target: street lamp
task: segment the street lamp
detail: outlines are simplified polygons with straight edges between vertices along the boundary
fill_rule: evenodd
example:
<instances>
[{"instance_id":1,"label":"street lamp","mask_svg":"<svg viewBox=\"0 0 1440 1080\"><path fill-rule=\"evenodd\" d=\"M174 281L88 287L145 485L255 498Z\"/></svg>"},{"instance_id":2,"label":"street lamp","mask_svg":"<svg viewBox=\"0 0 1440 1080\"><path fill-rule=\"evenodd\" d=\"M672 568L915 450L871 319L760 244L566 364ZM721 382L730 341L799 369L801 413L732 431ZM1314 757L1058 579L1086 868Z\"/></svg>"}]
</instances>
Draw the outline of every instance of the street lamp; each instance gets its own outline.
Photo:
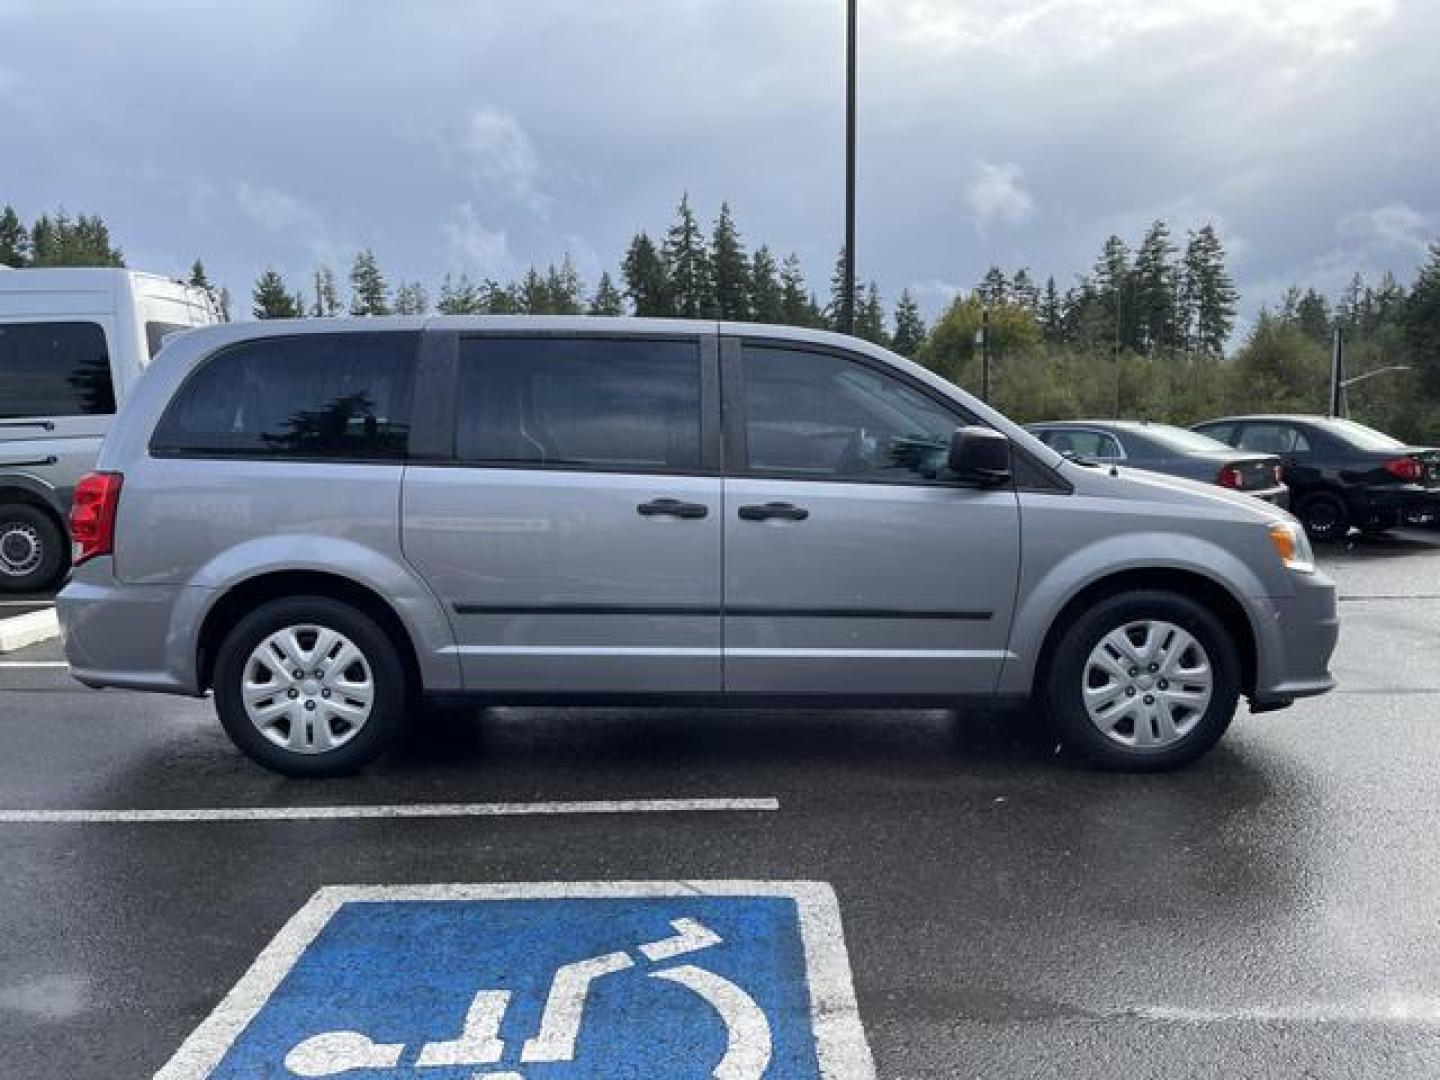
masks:
<instances>
[{"instance_id":1,"label":"street lamp","mask_svg":"<svg viewBox=\"0 0 1440 1080\"><path fill-rule=\"evenodd\" d=\"M1347 389L1351 386L1377 376L1391 372L1398 372L1411 370L1411 365L1388 365L1341 381L1339 385L1342 390Z\"/></svg>"},{"instance_id":2,"label":"street lamp","mask_svg":"<svg viewBox=\"0 0 1440 1080\"><path fill-rule=\"evenodd\" d=\"M853 335L855 314L855 214L856 128L857 28L857 14L858 0L847 0L846 75L846 100L845 225L843 281L843 295L841 307L841 332Z\"/></svg>"}]
</instances>

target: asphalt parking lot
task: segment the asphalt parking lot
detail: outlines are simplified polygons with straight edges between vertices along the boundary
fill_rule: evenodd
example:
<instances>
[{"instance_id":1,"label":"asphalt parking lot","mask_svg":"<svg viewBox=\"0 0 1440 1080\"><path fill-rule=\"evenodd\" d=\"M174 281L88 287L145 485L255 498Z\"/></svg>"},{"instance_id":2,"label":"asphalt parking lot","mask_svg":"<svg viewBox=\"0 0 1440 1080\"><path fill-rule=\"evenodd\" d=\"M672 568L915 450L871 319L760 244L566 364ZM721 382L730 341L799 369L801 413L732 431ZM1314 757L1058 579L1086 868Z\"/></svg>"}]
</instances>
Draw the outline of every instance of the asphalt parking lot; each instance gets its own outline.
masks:
<instances>
[{"instance_id":1,"label":"asphalt parking lot","mask_svg":"<svg viewBox=\"0 0 1440 1080\"><path fill-rule=\"evenodd\" d=\"M253 768L228 745L206 703L83 689L69 680L53 641L0 658L0 1073L7 1077L147 1077L169 1061L294 914L323 886L653 881L828 882L837 900L859 1016L880 1077L1426 1077L1440 1072L1440 815L1435 734L1440 730L1440 533L1406 532L1324 555L1344 597L1338 692L1278 714L1241 718L1218 750L1188 772L1148 777L1097 775L1067 763L1025 713L494 710L432 719L378 766L348 781L288 782ZM522 1076L415 1066L413 1076ZM703 1075L677 1055L661 1075ZM441 817L401 816L440 804L460 804ZM157 811L148 818L103 818L108 811ZM255 820L235 820L234 809L269 808ZM525 1077L574 1075L533 1066Z\"/></svg>"}]
</instances>

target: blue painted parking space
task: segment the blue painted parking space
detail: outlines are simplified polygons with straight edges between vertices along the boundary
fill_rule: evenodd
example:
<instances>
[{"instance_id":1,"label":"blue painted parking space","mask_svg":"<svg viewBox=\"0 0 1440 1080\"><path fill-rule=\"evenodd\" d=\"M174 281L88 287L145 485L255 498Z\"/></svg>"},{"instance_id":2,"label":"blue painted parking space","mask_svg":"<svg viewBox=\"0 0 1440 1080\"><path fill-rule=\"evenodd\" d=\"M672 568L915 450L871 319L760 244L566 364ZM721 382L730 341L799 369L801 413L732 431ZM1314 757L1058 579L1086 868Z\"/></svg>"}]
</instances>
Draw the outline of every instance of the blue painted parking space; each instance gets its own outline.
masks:
<instances>
[{"instance_id":1,"label":"blue painted parking space","mask_svg":"<svg viewBox=\"0 0 1440 1080\"><path fill-rule=\"evenodd\" d=\"M872 1077L874 1070L857 1013L835 896L823 883L661 882L325 889L296 915L227 998L158 1075L167 1079L279 1077L430 1078L434 1080L566 1080L580 1077L773 1078Z\"/></svg>"}]
</instances>

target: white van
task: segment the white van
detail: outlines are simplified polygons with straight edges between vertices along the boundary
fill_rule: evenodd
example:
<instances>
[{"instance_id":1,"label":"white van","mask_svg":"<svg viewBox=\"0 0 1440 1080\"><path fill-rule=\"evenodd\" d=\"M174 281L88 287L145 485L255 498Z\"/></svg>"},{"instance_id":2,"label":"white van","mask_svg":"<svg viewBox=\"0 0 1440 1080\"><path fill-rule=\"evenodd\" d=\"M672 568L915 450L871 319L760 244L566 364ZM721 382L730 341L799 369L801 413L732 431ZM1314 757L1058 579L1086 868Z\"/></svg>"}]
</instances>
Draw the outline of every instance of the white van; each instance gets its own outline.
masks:
<instances>
[{"instance_id":1,"label":"white van","mask_svg":"<svg viewBox=\"0 0 1440 1080\"><path fill-rule=\"evenodd\" d=\"M121 269L0 269L0 592L31 592L55 586L69 568L69 540L65 518L77 478L92 467L108 422L168 334L221 321L207 291L158 275Z\"/></svg>"}]
</instances>

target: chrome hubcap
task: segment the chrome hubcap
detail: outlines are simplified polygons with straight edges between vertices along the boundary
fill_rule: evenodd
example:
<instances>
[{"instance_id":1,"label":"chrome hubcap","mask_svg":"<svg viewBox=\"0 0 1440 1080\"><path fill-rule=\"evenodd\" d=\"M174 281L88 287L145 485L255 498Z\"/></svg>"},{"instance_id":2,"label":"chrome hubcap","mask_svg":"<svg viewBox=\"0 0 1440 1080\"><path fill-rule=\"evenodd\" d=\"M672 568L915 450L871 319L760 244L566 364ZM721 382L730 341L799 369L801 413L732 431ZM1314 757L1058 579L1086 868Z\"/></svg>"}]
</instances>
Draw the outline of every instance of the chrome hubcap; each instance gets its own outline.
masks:
<instances>
[{"instance_id":1,"label":"chrome hubcap","mask_svg":"<svg viewBox=\"0 0 1440 1080\"><path fill-rule=\"evenodd\" d=\"M1213 690L1213 671L1205 650L1190 632L1162 620L1143 620L1121 626L1104 637L1092 651L1086 663L1082 680L1083 701L1090 720L1107 738L1130 748L1159 749L1181 740L1195 728L1209 706Z\"/></svg>"},{"instance_id":2,"label":"chrome hubcap","mask_svg":"<svg viewBox=\"0 0 1440 1080\"><path fill-rule=\"evenodd\" d=\"M246 714L259 732L277 746L299 754L319 754L344 746L360 732L371 715L374 701L374 681L369 664L361 650L340 633L314 623L287 627L268 636L253 650L245 666L241 690Z\"/></svg>"},{"instance_id":3,"label":"chrome hubcap","mask_svg":"<svg viewBox=\"0 0 1440 1080\"><path fill-rule=\"evenodd\" d=\"M38 533L33 527L22 523L10 522L0 526L0 571L10 576L23 576L35 570L43 559L44 549Z\"/></svg>"}]
</instances>

